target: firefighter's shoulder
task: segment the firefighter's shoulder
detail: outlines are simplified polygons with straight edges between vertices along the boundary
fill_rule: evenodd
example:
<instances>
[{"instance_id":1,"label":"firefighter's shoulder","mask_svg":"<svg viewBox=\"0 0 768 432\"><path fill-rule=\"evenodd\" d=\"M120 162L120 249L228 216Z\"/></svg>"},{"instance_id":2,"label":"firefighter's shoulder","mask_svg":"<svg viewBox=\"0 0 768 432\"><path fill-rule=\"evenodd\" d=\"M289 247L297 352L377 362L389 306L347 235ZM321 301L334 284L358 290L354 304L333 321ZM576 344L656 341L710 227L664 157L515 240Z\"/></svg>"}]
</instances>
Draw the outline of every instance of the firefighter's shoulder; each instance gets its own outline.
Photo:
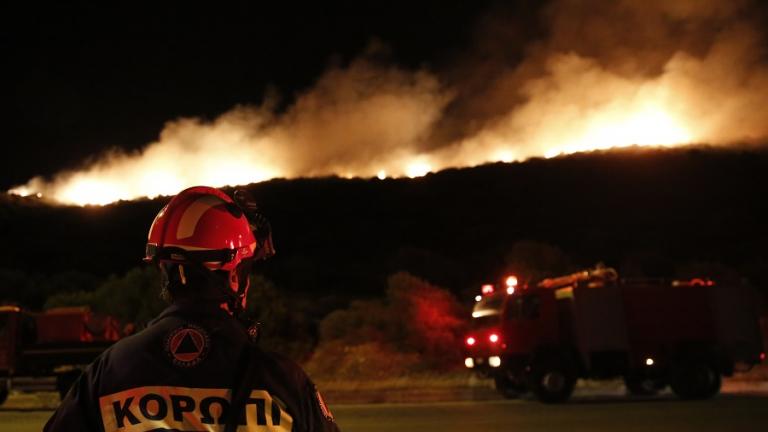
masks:
<instances>
[{"instance_id":1,"label":"firefighter's shoulder","mask_svg":"<svg viewBox=\"0 0 768 432\"><path fill-rule=\"evenodd\" d=\"M320 391L305 371L297 363L281 354L259 350L254 361L260 362L272 370L274 379L281 379L290 383L296 392L297 402L302 411L300 422L309 430L329 432L335 432L339 430L331 411Z\"/></svg>"},{"instance_id":2,"label":"firefighter's shoulder","mask_svg":"<svg viewBox=\"0 0 768 432\"><path fill-rule=\"evenodd\" d=\"M293 360L286 356L275 352L263 350L257 347L253 350L254 354L251 359L257 366L263 368L268 375L276 379L281 379L285 382L292 384L294 388L301 389L309 380L308 376L301 366Z\"/></svg>"}]
</instances>

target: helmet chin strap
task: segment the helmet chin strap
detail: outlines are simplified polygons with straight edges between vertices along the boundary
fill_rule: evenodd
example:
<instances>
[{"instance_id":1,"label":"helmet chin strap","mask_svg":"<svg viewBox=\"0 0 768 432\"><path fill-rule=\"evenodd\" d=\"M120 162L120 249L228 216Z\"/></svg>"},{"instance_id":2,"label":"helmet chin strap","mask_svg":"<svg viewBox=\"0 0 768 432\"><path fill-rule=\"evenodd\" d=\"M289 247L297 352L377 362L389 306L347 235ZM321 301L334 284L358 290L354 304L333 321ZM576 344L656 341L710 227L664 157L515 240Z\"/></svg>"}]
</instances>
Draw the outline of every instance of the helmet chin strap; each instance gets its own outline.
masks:
<instances>
[{"instance_id":1,"label":"helmet chin strap","mask_svg":"<svg viewBox=\"0 0 768 432\"><path fill-rule=\"evenodd\" d=\"M249 318L245 312L243 305L243 299L247 292L249 281L247 276L250 272L249 269L243 269L237 268L230 272L229 278L233 276L237 278L238 286L238 292L233 292L229 285L231 281L228 279L226 284L222 283L221 278L201 265L203 271L210 284L216 287L225 297L228 310L232 315L242 326L246 333L251 344L257 344L260 338L261 332L261 323ZM244 271L247 275L241 275L240 271Z\"/></svg>"},{"instance_id":2,"label":"helmet chin strap","mask_svg":"<svg viewBox=\"0 0 768 432\"><path fill-rule=\"evenodd\" d=\"M171 275L167 272L175 270L178 283L184 285L188 284L191 273L194 273L203 284L203 288L201 299L213 302L224 302L231 313L236 316L243 311L242 301L247 289L248 281L241 281L237 270L232 271L225 277L207 268L204 264L190 260L186 263L177 263L175 269L163 269L163 285L171 284ZM238 278L238 288L237 292L233 291L230 286L232 276Z\"/></svg>"},{"instance_id":3,"label":"helmet chin strap","mask_svg":"<svg viewBox=\"0 0 768 432\"><path fill-rule=\"evenodd\" d=\"M218 292L222 294L230 313L237 317L243 310L242 301L245 294L245 288L240 281L236 270L229 272L226 279L217 274L213 271L209 270L202 264L196 264L204 276L207 282L207 286L213 286ZM238 278L238 291L234 292L231 288L231 276ZM245 284L247 287L247 280Z\"/></svg>"}]
</instances>

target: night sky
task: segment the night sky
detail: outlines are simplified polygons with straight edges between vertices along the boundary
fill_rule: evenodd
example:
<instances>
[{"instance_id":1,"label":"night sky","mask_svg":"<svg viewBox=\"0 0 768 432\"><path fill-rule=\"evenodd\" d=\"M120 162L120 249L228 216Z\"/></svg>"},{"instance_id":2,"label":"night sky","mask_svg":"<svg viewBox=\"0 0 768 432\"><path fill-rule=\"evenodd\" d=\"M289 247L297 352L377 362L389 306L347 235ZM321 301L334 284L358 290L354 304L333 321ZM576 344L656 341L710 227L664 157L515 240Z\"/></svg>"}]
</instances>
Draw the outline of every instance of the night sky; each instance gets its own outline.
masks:
<instances>
[{"instance_id":1,"label":"night sky","mask_svg":"<svg viewBox=\"0 0 768 432\"><path fill-rule=\"evenodd\" d=\"M304 5L279 2L246 2L200 6L187 3L139 8L132 2L106 5L34 4L23 10L5 10L0 28L3 62L5 111L0 188L4 189L27 181L32 175L51 175L63 169L74 168L111 146L133 151L156 139L165 122L184 116L213 118L238 104L259 104L267 91L279 93L283 104L289 104L295 94L310 86L329 65L349 62L373 43L383 43L388 62L407 68L427 67L440 69L471 48L484 18L502 11L515 17L515 25L535 27L537 8L531 1L501 6L487 1L469 2L430 1L417 3L367 2Z\"/></svg>"},{"instance_id":2,"label":"night sky","mask_svg":"<svg viewBox=\"0 0 768 432\"><path fill-rule=\"evenodd\" d=\"M740 108L724 122L717 123L716 140L738 143L744 130L753 138L765 138L762 97L768 62L764 31L768 26L768 3L756 0L733 2L714 0L668 2L632 0L617 2L596 0L508 1L467 1L287 3L283 2L226 2L200 6L185 2L154 4L144 8L131 1L108 5L68 2L3 6L0 12L0 48L2 52L3 156L0 160L0 191L41 175L50 180L57 172L84 167L112 148L136 152L157 139L166 124L185 116L212 120L240 105L262 106L265 100L278 100L275 115L291 107L297 97L309 92L329 69L347 67L357 59L375 57L381 64L411 73L423 69L440 80L434 94L452 100L446 106L430 103L441 118L428 128L432 135L421 151L475 135L486 120L513 113L519 88L540 77L550 60L574 52L610 79L657 77L678 53L695 59L696 74L682 76L701 93L691 104L712 100ZM581 96L550 104L547 93L528 97L543 104L531 121L562 128L551 108L576 103L583 114L593 109ZM742 58L708 58L719 42L730 46L734 54L749 52ZM546 88L579 89L579 79L566 83L551 82ZM748 32L736 36L731 30L742 27L761 35L752 42ZM513 142L520 136L493 130ZM706 74L723 67L725 77ZM717 105L710 106L710 117L719 115ZM330 158L318 157L318 163L327 163ZM717 134L730 127L723 138Z\"/></svg>"},{"instance_id":3,"label":"night sky","mask_svg":"<svg viewBox=\"0 0 768 432\"><path fill-rule=\"evenodd\" d=\"M440 113L438 125L424 129L452 134L451 126L466 125L468 134L478 131L466 120L513 111L515 102L500 100L515 92L517 84L539 76L535 69L556 54L576 50L603 78L618 79L628 63L634 73L654 77L677 52L691 53L696 71L716 69L708 66L737 65L745 70L735 85L702 94L714 101L710 110L719 111L724 102L767 93L768 64L763 38L753 48L760 53L735 62L729 57L708 62L703 54L723 35L711 23L740 24L762 14L761 23L768 23L768 2L718 21L717 14L691 17L688 21L656 22L658 11L647 19L617 21L615 11L585 9L572 19L572 8L581 8L580 0L563 0L556 27L547 18L546 3L527 0L500 2L486 0L474 2L356 2L308 5L271 2L247 2L198 6L182 3L141 9L128 2L115 5L27 5L24 10L0 10L0 35L4 102L0 192L40 175L50 178L63 170L79 168L111 148L137 152L156 139L167 123L185 116L213 120L240 104L258 106L274 94L280 95L277 113L286 112L297 97L312 89L327 70L351 64L375 45L383 63L411 72L423 68L438 77L441 87L459 89L458 104L424 103ZM476 275L495 265L504 247L520 239L540 240L563 246L580 264L589 265L608 256L618 263L627 255L659 247L658 255L687 259L702 250L703 259L718 260L724 244L733 250L721 253L728 264L762 269L765 258L759 251L765 231L763 201L753 198L765 157L752 161L734 154L726 172L713 169L721 160L692 153L692 166L646 162L630 158L620 163L607 157L583 168L587 176L567 167L581 167L579 158L553 163L543 172L541 159L511 169L493 165L470 176L453 170L420 182L373 182L371 189L359 182L294 182L263 184L266 206L273 204L275 219L296 237L281 240L282 271L291 276L294 265L328 259L326 284L333 285L334 265L344 259L326 251L332 241L352 259L368 256L359 250L374 226L392 226L380 236L390 246L359 267L358 274L367 277L402 262L420 261L421 251L437 251L448 257L463 257L466 246L480 238ZM33 258L15 253L17 246L34 255L62 233L58 212L71 212L71 243L89 247L107 237L115 241L102 244L105 264L96 266L65 249L53 271L74 268L106 274L133 266L142 251L147 219L157 211L150 202L120 215L131 223L114 223L110 217L81 224L79 210L58 208L16 211L16 201L10 201L9 222L8 253L22 266L36 263ZM645 214L626 207L628 217L576 220L573 226L561 223L555 202L601 188L606 178L614 178L611 203L655 202L657 211L646 214L654 223L627 241L623 224ZM680 211L679 225L665 225L666 205L707 204L714 194L737 202L718 207L718 211L689 224L687 211ZM510 224L500 212L497 223L486 221L506 196L515 205L526 202L530 224ZM761 124L765 144L764 97L751 99L733 115ZM671 175L675 193L647 185L646 175L657 180L654 169ZM306 205L314 206L335 229L320 229L307 218ZM464 226L465 242L440 243L449 227ZM660 43L652 47L640 23L657 23ZM25 230L13 224L19 219L41 232L38 243L30 242ZM711 90L718 84L703 74L692 82L695 89ZM109 248L133 241L124 259L114 259ZM613 165L638 168L620 182ZM689 246L689 238L700 240L705 231L710 249ZM497 79L484 89L466 74ZM440 213L444 225L435 224L435 210L447 205L460 210ZM587 81L546 81L570 90ZM360 212L338 212L347 201L360 203ZM738 227L748 233L735 241L729 227ZM636 10L646 8L645 0L628 0ZM545 91L539 103L545 109L553 105ZM275 277L284 286L302 286L306 281L292 282ZM648 59L651 66L633 64L625 59ZM531 55L533 41L545 46L537 55ZM582 94L578 92L559 101L578 102ZM463 196L475 197L475 204L460 202ZM383 204L375 198L382 193L391 198ZM402 85L408 97L417 86ZM624 189L638 198L624 201ZM738 122L730 122L733 130L744 130ZM670 231L683 233L667 242ZM26 221L26 211L39 215ZM519 75L515 66L527 65ZM466 95L478 87L486 91ZM278 125L287 129L299 122ZM477 109L492 105L497 111ZM617 33L625 38L604 38ZM370 218L357 218L365 210ZM734 94L733 100L718 97ZM593 5L601 0L583 0Z\"/></svg>"}]
</instances>

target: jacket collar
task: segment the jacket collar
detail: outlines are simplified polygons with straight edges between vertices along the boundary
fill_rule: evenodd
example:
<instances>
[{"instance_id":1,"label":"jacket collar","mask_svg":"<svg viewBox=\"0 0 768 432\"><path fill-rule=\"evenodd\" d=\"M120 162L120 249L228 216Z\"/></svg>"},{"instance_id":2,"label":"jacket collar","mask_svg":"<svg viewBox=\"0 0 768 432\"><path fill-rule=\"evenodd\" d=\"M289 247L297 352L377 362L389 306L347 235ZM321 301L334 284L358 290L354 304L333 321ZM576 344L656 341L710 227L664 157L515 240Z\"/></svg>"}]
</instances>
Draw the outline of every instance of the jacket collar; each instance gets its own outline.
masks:
<instances>
[{"instance_id":1,"label":"jacket collar","mask_svg":"<svg viewBox=\"0 0 768 432\"><path fill-rule=\"evenodd\" d=\"M217 317L223 319L232 317L217 304L210 302L205 302L190 300L179 300L174 302L164 310L154 319L149 323L151 325L165 318L172 316L194 316Z\"/></svg>"}]
</instances>

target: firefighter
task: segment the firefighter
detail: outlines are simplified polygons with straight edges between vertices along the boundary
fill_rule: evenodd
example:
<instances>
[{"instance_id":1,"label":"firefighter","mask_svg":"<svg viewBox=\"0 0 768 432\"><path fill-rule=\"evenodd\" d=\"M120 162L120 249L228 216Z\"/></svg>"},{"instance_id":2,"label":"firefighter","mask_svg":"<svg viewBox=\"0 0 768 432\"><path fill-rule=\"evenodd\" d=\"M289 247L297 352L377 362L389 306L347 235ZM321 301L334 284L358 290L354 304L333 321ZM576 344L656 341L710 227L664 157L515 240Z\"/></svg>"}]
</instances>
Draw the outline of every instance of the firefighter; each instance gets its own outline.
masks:
<instances>
[{"instance_id":1,"label":"firefighter","mask_svg":"<svg viewBox=\"0 0 768 432\"><path fill-rule=\"evenodd\" d=\"M44 431L137 431L160 430L195 431L339 431L334 418L313 383L299 366L284 357L263 351L255 343L256 327L245 327L237 318L245 306L250 270L254 261L267 258L273 254L269 224L246 195L236 192L234 200L216 188L194 187L180 192L156 216L149 231L145 260L159 265L163 295L172 303L142 331L117 342L96 359L75 383L45 426Z\"/></svg>"}]
</instances>

